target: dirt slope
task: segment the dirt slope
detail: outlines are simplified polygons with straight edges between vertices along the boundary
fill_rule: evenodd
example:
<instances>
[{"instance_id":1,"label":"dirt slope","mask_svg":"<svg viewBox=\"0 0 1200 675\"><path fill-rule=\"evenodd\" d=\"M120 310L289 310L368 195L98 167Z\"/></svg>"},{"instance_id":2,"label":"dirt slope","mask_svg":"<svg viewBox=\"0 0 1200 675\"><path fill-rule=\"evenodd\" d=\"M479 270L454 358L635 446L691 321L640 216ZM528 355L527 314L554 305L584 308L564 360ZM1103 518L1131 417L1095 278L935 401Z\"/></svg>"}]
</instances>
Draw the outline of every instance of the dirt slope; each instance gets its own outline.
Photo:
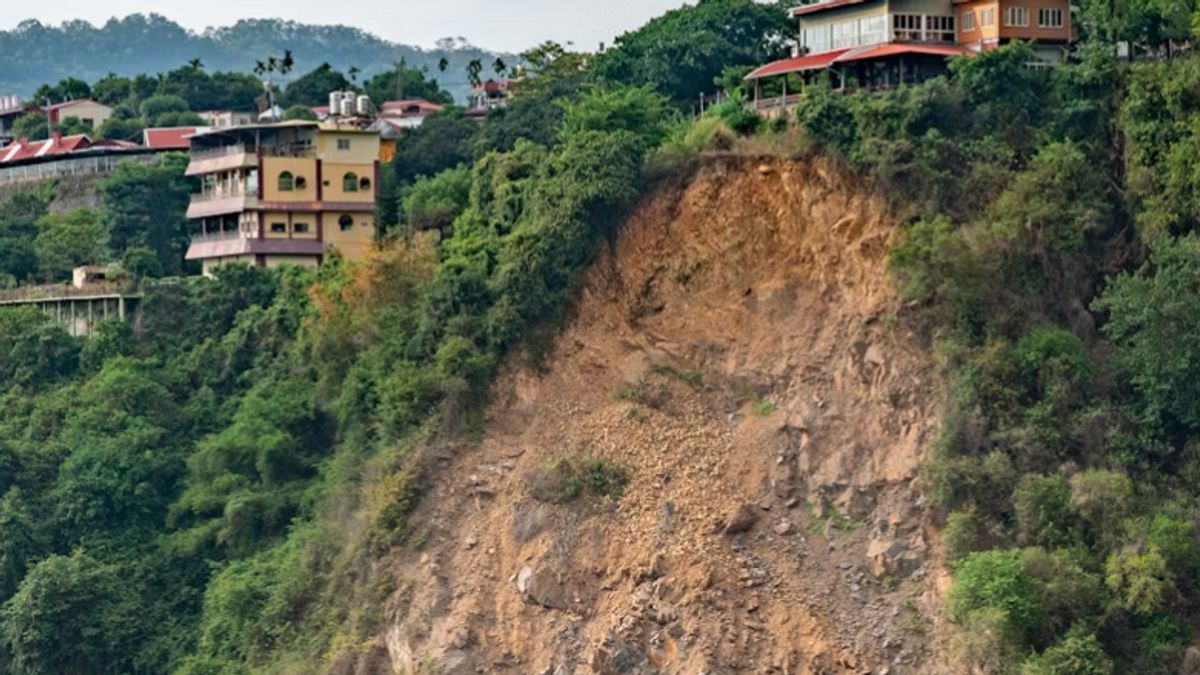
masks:
<instances>
[{"instance_id":1,"label":"dirt slope","mask_svg":"<svg viewBox=\"0 0 1200 675\"><path fill-rule=\"evenodd\" d=\"M429 524L426 548L397 563L400 584L389 603L388 630L381 640L391 672L598 674L637 673L937 673L929 609L934 583L920 501L911 486L935 431L938 393L923 350L892 318L899 306L885 264L893 229L883 203L843 174L800 162L712 159L686 184L663 187L639 206L614 245L590 272L572 319L540 375L514 366L499 381L485 441L448 454L438 484L411 522ZM557 505L532 498L529 479L545 480L545 467L565 456L589 456L627 467L631 481L618 502L588 498Z\"/></svg>"}]
</instances>

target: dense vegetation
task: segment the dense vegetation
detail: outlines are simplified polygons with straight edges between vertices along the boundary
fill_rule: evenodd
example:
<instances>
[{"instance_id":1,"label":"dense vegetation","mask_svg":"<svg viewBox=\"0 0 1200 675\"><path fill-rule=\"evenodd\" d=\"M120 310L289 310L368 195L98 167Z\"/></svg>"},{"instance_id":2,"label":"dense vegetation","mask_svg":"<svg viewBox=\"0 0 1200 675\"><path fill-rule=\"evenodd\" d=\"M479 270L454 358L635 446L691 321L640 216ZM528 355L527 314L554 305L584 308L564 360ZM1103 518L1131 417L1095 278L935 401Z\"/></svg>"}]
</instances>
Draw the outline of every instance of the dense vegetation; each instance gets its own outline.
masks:
<instances>
[{"instance_id":1,"label":"dense vegetation","mask_svg":"<svg viewBox=\"0 0 1200 675\"><path fill-rule=\"evenodd\" d=\"M437 437L474 433L492 375L503 357L519 343L534 360L561 318L578 276L642 188L645 160L671 132L685 127L654 81L592 83L581 77L580 56L543 44L531 60L538 80L523 100L482 127L452 111L401 142L399 157L423 159L420 165L399 158L390 173L413 188L404 192L405 223L370 262L356 267L334 260L319 270L225 267L215 280L196 279L150 291L138 329L113 321L87 342L75 340L37 311L0 311L0 667L5 672L180 673L310 672L360 649L379 628L390 577L375 561L423 536L406 518L428 481L424 448ZM30 251L24 275L60 275L70 263L105 247L174 245L170 225L154 231L140 206L112 201L134 195L127 176L105 185L105 214L45 216L43 202L33 203L17 227L0 228ZM561 490L618 494L624 475L581 458ZM46 241L71 242L38 254L38 231L58 233ZM759 11L747 0L721 3L744 12ZM419 232L442 227L440 242Z\"/></svg>"},{"instance_id":2,"label":"dense vegetation","mask_svg":"<svg viewBox=\"0 0 1200 675\"><path fill-rule=\"evenodd\" d=\"M183 257L188 244L189 228L186 213L190 194L196 187L183 174L188 158L184 155L173 153L159 156L148 164L133 162L123 163L99 184L101 207L97 210L79 208L64 214L50 212L57 188L54 182L16 190L0 201L0 289L30 283L69 281L73 267L85 264L118 263L130 277L138 278L180 274L185 271Z\"/></svg>"},{"instance_id":3,"label":"dense vegetation","mask_svg":"<svg viewBox=\"0 0 1200 675\"><path fill-rule=\"evenodd\" d=\"M15 673L311 673L358 652L381 627L383 601L392 590L383 559L426 536L408 517L429 481L427 450L446 438L474 435L492 375L515 346L535 362L559 322L581 272L644 185L715 142L728 150L734 133L760 136L757 148L834 157L890 195L904 234L891 259L906 302L899 318L927 336L953 387L945 429L924 481L941 522L955 584L946 607L963 661L991 673L1173 673L1193 634L1187 618L1200 590L1199 500L1200 370L1200 211L1200 57L1123 64L1110 47L1119 38L1150 54L1179 40L1176 16L1192 12L1160 3L1115 11L1089 6L1086 39L1067 65L1030 70L1028 47L1015 45L952 64L950 76L884 93L843 95L819 85L806 90L794 121L803 134L761 123L731 101L694 123L680 118L697 83L736 83L739 67L776 49L779 25L750 0L708 0L653 22L597 61L547 42L521 58L531 77L516 100L482 127L451 110L402 140L387 178L390 235L370 261L357 267L335 260L319 270L225 267L214 281L196 279L149 293L138 330L114 321L81 343L35 311L0 311L0 668ZM178 257L178 232L129 204L95 215L46 216L38 194L25 194L0 211L0 267L53 277L82 256L149 249L166 272ZM550 468L545 500L566 501L586 490L618 494L625 477L581 458ZM105 200L132 199L147 182L106 186ZM682 52L698 64L695 73L670 68ZM338 73L319 67L313 92Z\"/></svg>"},{"instance_id":4,"label":"dense vegetation","mask_svg":"<svg viewBox=\"0 0 1200 675\"><path fill-rule=\"evenodd\" d=\"M1200 589L1200 489L1200 410L1195 402L1200 348L1194 338L1200 306L1200 203L1196 199L1200 110L1200 58L1193 55L1128 64L1118 60L1106 35L1134 41L1136 52L1165 53L1173 37L1157 31L1154 17L1119 17L1122 27L1096 23L1069 63L1049 71L1025 68L1032 54L1020 44L951 63L951 77L883 94L840 96L821 86L806 90L797 119L815 142L893 196L906 236L891 254L913 324L924 329L952 384L950 411L925 482L944 523L944 540L955 582L947 609L964 664L995 673L1174 673L1194 635L1189 621Z\"/></svg>"},{"instance_id":5,"label":"dense vegetation","mask_svg":"<svg viewBox=\"0 0 1200 675\"><path fill-rule=\"evenodd\" d=\"M455 39L441 40L433 50L391 43L358 29L345 26L316 26L271 19L243 20L232 26L193 33L161 16L136 14L97 26L78 20L51 27L33 20L23 22L11 31L0 31L0 93L28 95L44 82L75 78L93 82L111 73L132 78L140 73L158 73L168 64L184 64L196 58L215 70L250 74L257 61L271 54L281 55L288 49L295 55L295 71L302 74L327 62L344 73L355 67L368 77L395 70L395 63L403 61L416 70L436 73L441 60L447 59L450 71L456 75L448 84L456 99L462 101L470 91L466 75L467 64L475 59L489 65L498 56Z\"/></svg>"}]
</instances>

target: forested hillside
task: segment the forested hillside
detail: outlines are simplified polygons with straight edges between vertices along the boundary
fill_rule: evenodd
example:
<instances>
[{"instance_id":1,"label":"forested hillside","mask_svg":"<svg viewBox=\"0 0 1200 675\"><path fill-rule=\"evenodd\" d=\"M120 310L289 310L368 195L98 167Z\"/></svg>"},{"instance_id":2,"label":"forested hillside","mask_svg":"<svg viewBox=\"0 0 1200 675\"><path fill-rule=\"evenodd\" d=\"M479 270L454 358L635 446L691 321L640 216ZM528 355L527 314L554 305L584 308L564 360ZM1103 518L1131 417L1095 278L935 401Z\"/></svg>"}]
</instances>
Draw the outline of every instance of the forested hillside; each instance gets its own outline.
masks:
<instances>
[{"instance_id":1,"label":"forested hillside","mask_svg":"<svg viewBox=\"0 0 1200 675\"><path fill-rule=\"evenodd\" d=\"M793 120L764 124L733 100L692 121L678 111L694 82L736 82L736 73L780 52L781 8L739 0L709 0L652 22L595 59L554 49L530 53L535 85L482 128L451 111L404 138L387 178L397 197L382 207L391 230L372 261L357 267L335 260L319 270L234 268L149 293L140 325L110 322L91 340L79 342L37 311L0 310L0 670L16 673L174 673L187 674L347 672L387 641L396 569L417 565L436 524L409 518L439 480L447 447L485 437L490 385L505 361L537 378L589 264L620 235L619 224L637 198L665 181L686 179L704 153L832 162L855 174L863 194L885 198L902 234L888 256L904 305L878 323L919 336L948 390L940 439L920 483L922 510L940 533L952 586L945 597L946 654L923 671L1047 674L1175 673L1192 644L1200 582L1200 278L1200 56L1188 53L1131 63L1117 58L1113 39L1135 40L1144 55L1178 42L1194 7L1086 8L1085 39L1066 64L1052 69L1028 69L1029 48L1021 43L951 63L949 76L887 92L842 94L822 85L806 89ZM566 486L543 500L576 518L594 517L576 497L619 505L625 469L599 457L563 465ZM756 414L771 415L771 401L754 400ZM684 290L693 271L674 276Z\"/></svg>"},{"instance_id":2,"label":"forested hillside","mask_svg":"<svg viewBox=\"0 0 1200 675\"><path fill-rule=\"evenodd\" d=\"M0 93L30 96L39 85L71 77L92 82L110 73L126 76L164 72L197 59L213 70L250 73L258 60L290 50L294 54L297 73L307 72L326 62L344 72L355 66L367 77L395 69L396 62L404 61L412 67L436 74L442 58L448 59L453 77L445 82L457 100L463 100L471 88L465 70L472 59L489 65L499 55L471 45L457 38L444 40L434 50L392 43L359 29L345 26L315 26L274 19L244 20L230 26L194 33L159 15L137 14L96 26L84 21L68 22L56 27L29 20L10 31L0 31Z\"/></svg>"}]
</instances>

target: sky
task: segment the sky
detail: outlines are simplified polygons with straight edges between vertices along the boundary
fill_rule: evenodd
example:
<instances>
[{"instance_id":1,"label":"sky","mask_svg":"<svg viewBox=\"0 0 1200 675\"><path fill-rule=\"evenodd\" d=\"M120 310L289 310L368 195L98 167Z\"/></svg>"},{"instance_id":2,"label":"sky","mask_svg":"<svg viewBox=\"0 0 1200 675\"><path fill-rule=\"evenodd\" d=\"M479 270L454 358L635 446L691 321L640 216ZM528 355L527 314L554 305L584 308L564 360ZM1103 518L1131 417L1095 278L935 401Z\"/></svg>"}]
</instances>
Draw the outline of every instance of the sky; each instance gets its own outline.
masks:
<instances>
[{"instance_id":1,"label":"sky","mask_svg":"<svg viewBox=\"0 0 1200 675\"><path fill-rule=\"evenodd\" d=\"M376 2L340 2L336 0L218 0L212 3L193 0L60 0L46 3L15 3L0 19L1 29L10 29L22 20L33 19L56 25L65 20L82 19L99 25L112 17L138 13L159 13L196 32L210 26L229 25L243 18L280 18L315 24L346 24L358 27L394 42L429 47L440 37L464 37L475 45L495 50L517 52L549 39L564 43L572 42L580 49L593 50L602 42L610 44L615 36L638 27L651 18L684 4L684 0L384 0Z\"/></svg>"}]
</instances>

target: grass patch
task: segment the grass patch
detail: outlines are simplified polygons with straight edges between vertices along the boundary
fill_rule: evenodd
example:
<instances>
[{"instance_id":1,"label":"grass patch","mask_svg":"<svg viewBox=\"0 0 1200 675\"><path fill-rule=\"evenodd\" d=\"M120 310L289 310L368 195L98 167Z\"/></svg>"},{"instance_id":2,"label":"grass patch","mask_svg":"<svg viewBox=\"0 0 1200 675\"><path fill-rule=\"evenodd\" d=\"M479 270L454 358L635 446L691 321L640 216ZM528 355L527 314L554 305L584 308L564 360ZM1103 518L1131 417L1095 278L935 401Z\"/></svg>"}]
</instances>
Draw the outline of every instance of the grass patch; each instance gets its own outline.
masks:
<instances>
[{"instance_id":1,"label":"grass patch","mask_svg":"<svg viewBox=\"0 0 1200 675\"><path fill-rule=\"evenodd\" d=\"M532 496L539 501L557 504L567 504L585 497L620 499L629 481L629 470L623 466L590 456L562 457L561 458L533 472L526 480Z\"/></svg>"},{"instance_id":2,"label":"grass patch","mask_svg":"<svg viewBox=\"0 0 1200 675\"><path fill-rule=\"evenodd\" d=\"M863 523L844 514L833 505L828 505L823 508L819 508L810 503L806 502L806 507L810 519L809 530L814 535L826 535L832 532L852 533L862 527Z\"/></svg>"},{"instance_id":3,"label":"grass patch","mask_svg":"<svg viewBox=\"0 0 1200 675\"><path fill-rule=\"evenodd\" d=\"M752 409L755 415L761 417L766 417L774 413L776 409L775 403L766 399L760 399L755 402Z\"/></svg>"},{"instance_id":4,"label":"grass patch","mask_svg":"<svg viewBox=\"0 0 1200 675\"><path fill-rule=\"evenodd\" d=\"M698 370L693 369L685 370L680 370L669 366L660 365L652 367L651 372L657 375L676 379L694 388L699 388L703 386L703 380L702 373Z\"/></svg>"}]
</instances>

